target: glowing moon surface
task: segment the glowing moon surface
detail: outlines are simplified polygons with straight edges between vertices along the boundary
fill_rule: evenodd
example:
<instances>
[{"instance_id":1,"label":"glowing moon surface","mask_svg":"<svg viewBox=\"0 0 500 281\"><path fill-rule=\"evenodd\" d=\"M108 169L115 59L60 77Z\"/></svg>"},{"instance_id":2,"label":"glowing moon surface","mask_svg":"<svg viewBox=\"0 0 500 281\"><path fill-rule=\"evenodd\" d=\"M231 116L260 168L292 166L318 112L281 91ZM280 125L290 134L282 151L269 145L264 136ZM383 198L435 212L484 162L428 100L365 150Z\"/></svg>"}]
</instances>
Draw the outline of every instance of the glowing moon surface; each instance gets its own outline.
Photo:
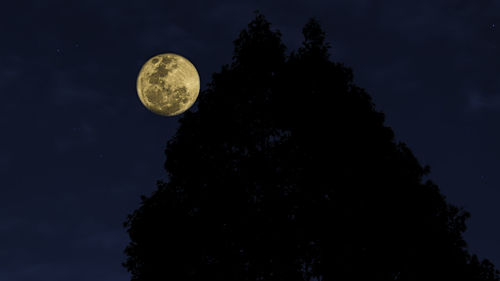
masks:
<instances>
[{"instance_id":1,"label":"glowing moon surface","mask_svg":"<svg viewBox=\"0 0 500 281\"><path fill-rule=\"evenodd\" d=\"M182 56L172 53L166 53L157 55L151 58L142 66L137 79L137 91L140 99L144 106L154 113L165 116L174 116L182 113L191 107L197 99L200 88L200 79L197 70L191 62Z\"/></svg>"}]
</instances>

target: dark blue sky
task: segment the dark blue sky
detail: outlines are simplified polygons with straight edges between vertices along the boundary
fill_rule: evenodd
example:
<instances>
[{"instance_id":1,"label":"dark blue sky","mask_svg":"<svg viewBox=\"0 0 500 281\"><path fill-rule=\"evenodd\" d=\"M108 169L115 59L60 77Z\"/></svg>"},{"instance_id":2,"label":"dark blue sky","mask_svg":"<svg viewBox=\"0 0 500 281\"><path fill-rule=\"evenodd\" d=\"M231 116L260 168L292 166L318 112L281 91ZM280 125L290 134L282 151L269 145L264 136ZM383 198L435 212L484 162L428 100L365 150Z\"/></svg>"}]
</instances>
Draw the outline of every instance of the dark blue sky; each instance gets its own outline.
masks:
<instances>
[{"instance_id":1,"label":"dark blue sky","mask_svg":"<svg viewBox=\"0 0 500 281\"><path fill-rule=\"evenodd\" d=\"M121 267L128 238L122 224L128 214L138 207L140 194L149 195L155 188L156 179L165 179L163 168L165 143L175 132L178 119L156 116L142 106L135 91L136 77L141 66L150 57L158 53L176 52L190 59L198 68L204 89L212 73L231 60L234 39L254 16L253 11L259 9L281 32L289 51L298 47L302 39L301 29L309 17L316 16L323 25L332 48L332 59L353 67L356 83L367 90L380 110L386 113L387 122L395 131L397 139L406 142L422 163L431 166L430 178L437 183L450 202L463 206L472 213L466 237L471 251L500 265L500 225L497 218L500 213L500 92L498 47L500 43L500 1L442 0L406 1L402 0L286 1L114 1L88 0L84 1L12 1L3 3L0 9L0 91L3 101L0 105L0 207L0 280L21 281L41 280L110 281L129 280L128 273Z\"/></svg>"}]
</instances>

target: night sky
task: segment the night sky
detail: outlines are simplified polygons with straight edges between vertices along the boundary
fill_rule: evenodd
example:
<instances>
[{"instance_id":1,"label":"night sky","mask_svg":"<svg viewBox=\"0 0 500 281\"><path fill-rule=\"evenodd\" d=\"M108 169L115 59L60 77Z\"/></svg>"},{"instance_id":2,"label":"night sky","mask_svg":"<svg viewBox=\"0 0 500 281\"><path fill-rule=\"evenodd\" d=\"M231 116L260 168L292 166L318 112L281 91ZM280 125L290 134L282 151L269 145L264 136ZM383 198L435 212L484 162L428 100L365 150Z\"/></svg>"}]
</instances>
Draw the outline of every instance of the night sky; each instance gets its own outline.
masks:
<instances>
[{"instance_id":1,"label":"night sky","mask_svg":"<svg viewBox=\"0 0 500 281\"><path fill-rule=\"evenodd\" d=\"M0 280L20 281L37 280L110 281L129 280L129 275L121 265L125 258L123 251L129 240L122 224L127 215L139 206L141 194L148 195L156 188L156 180L167 178L163 168L165 144L177 128L178 117L163 117L155 115L142 106L136 94L136 78L141 66L148 58L159 53L174 52L186 56L199 70L203 90L213 74L231 60L234 40L253 18L258 8L281 33L289 51L298 48L302 40L301 28L311 16L318 17L332 46L331 58L353 68L356 83L372 96L377 109L386 113L386 124L394 129L397 140L406 142L422 164L432 166L429 178L439 185L449 202L465 207L472 215L465 235L470 251L500 266L500 225L497 218L500 213L500 92L498 47L500 43L500 1L445 0L405 1L400 0L290 1L144 1L88 0L81 1L4 1L0 10L0 91L2 98L0 105L0 207Z\"/></svg>"}]
</instances>

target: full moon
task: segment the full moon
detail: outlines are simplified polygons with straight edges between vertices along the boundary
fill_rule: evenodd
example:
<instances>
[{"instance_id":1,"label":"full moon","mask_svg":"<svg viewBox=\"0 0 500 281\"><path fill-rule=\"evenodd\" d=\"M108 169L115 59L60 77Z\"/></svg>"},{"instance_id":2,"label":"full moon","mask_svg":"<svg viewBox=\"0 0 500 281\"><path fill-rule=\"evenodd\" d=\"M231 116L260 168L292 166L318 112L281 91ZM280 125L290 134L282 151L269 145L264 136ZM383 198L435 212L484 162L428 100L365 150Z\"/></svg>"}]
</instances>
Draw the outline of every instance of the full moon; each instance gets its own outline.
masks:
<instances>
[{"instance_id":1,"label":"full moon","mask_svg":"<svg viewBox=\"0 0 500 281\"><path fill-rule=\"evenodd\" d=\"M200 79L197 71L193 64L185 58L177 54L171 53L166 53L157 55L151 58L142 66L137 79L137 89L138 95L143 105L148 109L154 113L165 116L174 116L182 113L191 107L197 99L200 88Z\"/></svg>"}]
</instances>

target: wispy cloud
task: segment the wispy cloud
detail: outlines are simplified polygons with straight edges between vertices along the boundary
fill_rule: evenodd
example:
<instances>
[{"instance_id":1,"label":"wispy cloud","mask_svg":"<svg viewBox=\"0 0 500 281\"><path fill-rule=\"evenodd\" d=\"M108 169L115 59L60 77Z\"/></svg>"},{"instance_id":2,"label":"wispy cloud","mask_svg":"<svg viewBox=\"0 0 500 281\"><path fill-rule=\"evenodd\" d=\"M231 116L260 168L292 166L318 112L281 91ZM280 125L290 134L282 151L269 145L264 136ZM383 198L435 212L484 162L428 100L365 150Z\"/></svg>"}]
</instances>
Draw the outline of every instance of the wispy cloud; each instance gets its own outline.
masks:
<instances>
[{"instance_id":1,"label":"wispy cloud","mask_svg":"<svg viewBox=\"0 0 500 281\"><path fill-rule=\"evenodd\" d=\"M491 110L500 110L500 95L495 95L491 94L489 95L478 92L471 92L468 96L468 104L467 111Z\"/></svg>"}]
</instances>

